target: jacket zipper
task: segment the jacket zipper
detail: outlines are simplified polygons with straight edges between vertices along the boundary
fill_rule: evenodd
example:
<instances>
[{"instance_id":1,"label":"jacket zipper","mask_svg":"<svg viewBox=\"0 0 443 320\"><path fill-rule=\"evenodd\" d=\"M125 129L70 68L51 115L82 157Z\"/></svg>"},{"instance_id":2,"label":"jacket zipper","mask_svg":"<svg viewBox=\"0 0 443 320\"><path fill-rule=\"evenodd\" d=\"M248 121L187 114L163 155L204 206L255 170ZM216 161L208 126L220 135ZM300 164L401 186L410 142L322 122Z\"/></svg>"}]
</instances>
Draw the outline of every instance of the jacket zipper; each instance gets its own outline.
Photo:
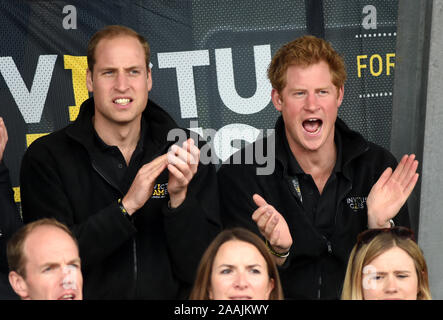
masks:
<instances>
[{"instance_id":1,"label":"jacket zipper","mask_svg":"<svg viewBox=\"0 0 443 320\"><path fill-rule=\"evenodd\" d=\"M134 270L133 268L134 275L134 279L133 277L134 283L134 293L135 295L138 274L137 265L137 251L136 240L134 236L133 239L133 254ZM93 161L91 161L91 164L94 170L110 185L119 191L122 196L124 196L123 195L119 187L115 185L106 178L98 169L95 165ZM133 222L133 218L131 215L131 222Z\"/></svg>"}]
</instances>

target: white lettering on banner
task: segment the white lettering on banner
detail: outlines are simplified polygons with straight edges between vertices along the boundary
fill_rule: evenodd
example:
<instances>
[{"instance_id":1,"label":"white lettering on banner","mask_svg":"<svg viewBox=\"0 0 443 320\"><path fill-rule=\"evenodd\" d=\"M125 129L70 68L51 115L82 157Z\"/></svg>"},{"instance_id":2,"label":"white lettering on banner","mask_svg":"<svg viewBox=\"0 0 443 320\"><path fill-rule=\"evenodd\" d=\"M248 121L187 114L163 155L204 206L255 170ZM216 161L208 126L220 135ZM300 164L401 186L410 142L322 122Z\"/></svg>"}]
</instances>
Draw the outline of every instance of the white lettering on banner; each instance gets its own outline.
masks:
<instances>
[{"instance_id":1,"label":"white lettering on banner","mask_svg":"<svg viewBox=\"0 0 443 320\"><path fill-rule=\"evenodd\" d=\"M63 9L63 13L66 14L68 13L68 15L64 17L62 24L64 29L68 30L69 29L77 29L77 11L75 6L71 5L65 5Z\"/></svg>"},{"instance_id":2,"label":"white lettering on banner","mask_svg":"<svg viewBox=\"0 0 443 320\"><path fill-rule=\"evenodd\" d=\"M36 71L30 92L29 92L18 70L12 57L0 57L0 71L26 123L39 123L42 115L54 68L57 57L57 55L40 55L38 61Z\"/></svg>"},{"instance_id":3,"label":"white lettering on banner","mask_svg":"<svg viewBox=\"0 0 443 320\"><path fill-rule=\"evenodd\" d=\"M194 78L193 73L193 66L204 66L209 65L209 54L208 50L199 50L197 51L171 52L172 53L158 53L158 58L159 68L176 68L178 89L179 93L179 98L181 110L181 116L183 119L188 118L194 118L198 117Z\"/></svg>"},{"instance_id":4,"label":"white lettering on banner","mask_svg":"<svg viewBox=\"0 0 443 320\"><path fill-rule=\"evenodd\" d=\"M368 15L363 18L362 24L363 28L367 30L372 29L377 29L377 11L375 6L371 5L366 5L363 9L362 13Z\"/></svg>"},{"instance_id":5,"label":"white lettering on banner","mask_svg":"<svg viewBox=\"0 0 443 320\"><path fill-rule=\"evenodd\" d=\"M217 81L219 93L222 100L226 107L239 114L251 114L259 112L267 106L271 99L271 92L272 88L267 76L267 69L271 59L271 49L270 45L262 45L258 46L254 46L254 53L256 80L256 92L252 97L246 98L239 96L235 87L234 74L231 48L219 49L215 49L216 67Z\"/></svg>"}]
</instances>

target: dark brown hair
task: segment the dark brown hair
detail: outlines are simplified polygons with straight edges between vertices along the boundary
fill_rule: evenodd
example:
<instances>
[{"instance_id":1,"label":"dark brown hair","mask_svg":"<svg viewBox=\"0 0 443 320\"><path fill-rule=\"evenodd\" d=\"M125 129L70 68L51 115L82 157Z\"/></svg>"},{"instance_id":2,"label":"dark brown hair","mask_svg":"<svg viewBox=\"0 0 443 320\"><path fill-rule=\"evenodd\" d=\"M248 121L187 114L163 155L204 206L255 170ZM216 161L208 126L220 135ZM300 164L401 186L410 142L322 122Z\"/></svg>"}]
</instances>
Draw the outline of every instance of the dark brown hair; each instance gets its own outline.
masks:
<instances>
[{"instance_id":1,"label":"dark brown hair","mask_svg":"<svg viewBox=\"0 0 443 320\"><path fill-rule=\"evenodd\" d=\"M274 287L269 296L269 300L283 300L283 292L279 276L277 267L273 258L266 247L265 243L257 235L246 229L237 227L232 229L227 229L219 233L217 237L213 240L205 252L201 260L199 265L195 282L190 297L191 300L208 300L209 296L210 282L214 260L222 244L231 240L237 240L249 243L255 246L264 258L266 262L268 271L269 278L274 280Z\"/></svg>"}]
</instances>

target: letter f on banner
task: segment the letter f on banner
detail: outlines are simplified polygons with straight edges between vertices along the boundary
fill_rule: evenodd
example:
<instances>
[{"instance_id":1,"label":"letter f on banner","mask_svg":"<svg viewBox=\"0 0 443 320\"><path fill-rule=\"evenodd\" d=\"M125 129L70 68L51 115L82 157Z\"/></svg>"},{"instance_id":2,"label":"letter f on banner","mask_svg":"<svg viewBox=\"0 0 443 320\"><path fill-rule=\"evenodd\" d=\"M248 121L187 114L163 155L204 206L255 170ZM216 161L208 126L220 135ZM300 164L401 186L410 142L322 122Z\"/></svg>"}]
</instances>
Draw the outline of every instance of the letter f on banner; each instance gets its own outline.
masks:
<instances>
[{"instance_id":1,"label":"letter f on banner","mask_svg":"<svg viewBox=\"0 0 443 320\"><path fill-rule=\"evenodd\" d=\"M12 57L0 57L0 71L26 123L39 123L42 115L44 106L57 57L57 55L41 55L39 58L32 86L29 92L18 70Z\"/></svg>"}]
</instances>

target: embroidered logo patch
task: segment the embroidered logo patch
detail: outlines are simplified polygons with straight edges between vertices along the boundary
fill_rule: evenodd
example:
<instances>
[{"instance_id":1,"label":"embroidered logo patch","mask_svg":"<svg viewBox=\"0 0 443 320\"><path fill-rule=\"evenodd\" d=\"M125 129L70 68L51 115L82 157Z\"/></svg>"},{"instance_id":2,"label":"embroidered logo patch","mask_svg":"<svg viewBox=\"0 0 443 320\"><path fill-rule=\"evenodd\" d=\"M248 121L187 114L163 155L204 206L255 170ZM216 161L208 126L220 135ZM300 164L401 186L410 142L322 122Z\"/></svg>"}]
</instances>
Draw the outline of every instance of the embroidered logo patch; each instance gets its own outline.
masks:
<instances>
[{"instance_id":1,"label":"embroidered logo patch","mask_svg":"<svg viewBox=\"0 0 443 320\"><path fill-rule=\"evenodd\" d=\"M366 206L367 197L350 197L346 199L346 201L347 205L353 210L355 211L360 210L365 208Z\"/></svg>"},{"instance_id":2,"label":"embroidered logo patch","mask_svg":"<svg viewBox=\"0 0 443 320\"><path fill-rule=\"evenodd\" d=\"M164 183L162 184L156 184L155 183L154 188L151 198L159 199L166 198L168 194L168 192L167 187L168 183Z\"/></svg>"}]
</instances>

